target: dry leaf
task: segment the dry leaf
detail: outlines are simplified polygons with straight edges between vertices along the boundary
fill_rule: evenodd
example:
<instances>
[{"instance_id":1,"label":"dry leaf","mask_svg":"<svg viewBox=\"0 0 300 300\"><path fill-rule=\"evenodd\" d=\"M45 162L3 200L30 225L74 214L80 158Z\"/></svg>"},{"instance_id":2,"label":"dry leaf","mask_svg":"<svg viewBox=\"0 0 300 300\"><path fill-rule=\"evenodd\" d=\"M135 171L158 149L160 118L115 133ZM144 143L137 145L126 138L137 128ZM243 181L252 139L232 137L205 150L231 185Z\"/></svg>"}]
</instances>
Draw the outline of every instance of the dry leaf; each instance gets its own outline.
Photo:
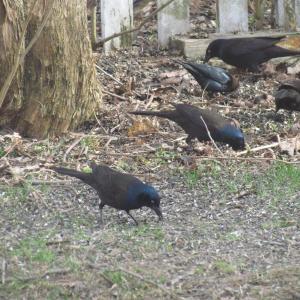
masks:
<instances>
[{"instance_id":1,"label":"dry leaf","mask_svg":"<svg viewBox=\"0 0 300 300\"><path fill-rule=\"evenodd\" d=\"M141 120L139 120L134 122L132 126L128 129L128 135L129 137L133 137L135 136L149 134L157 132L157 128L155 128L153 124L149 120L145 119Z\"/></svg>"},{"instance_id":2,"label":"dry leaf","mask_svg":"<svg viewBox=\"0 0 300 300\"><path fill-rule=\"evenodd\" d=\"M297 153L300 149L300 142L298 138L296 137L286 141L282 141L279 143L279 147L281 151L282 152L286 153L290 156L293 156L297 154Z\"/></svg>"}]
</instances>

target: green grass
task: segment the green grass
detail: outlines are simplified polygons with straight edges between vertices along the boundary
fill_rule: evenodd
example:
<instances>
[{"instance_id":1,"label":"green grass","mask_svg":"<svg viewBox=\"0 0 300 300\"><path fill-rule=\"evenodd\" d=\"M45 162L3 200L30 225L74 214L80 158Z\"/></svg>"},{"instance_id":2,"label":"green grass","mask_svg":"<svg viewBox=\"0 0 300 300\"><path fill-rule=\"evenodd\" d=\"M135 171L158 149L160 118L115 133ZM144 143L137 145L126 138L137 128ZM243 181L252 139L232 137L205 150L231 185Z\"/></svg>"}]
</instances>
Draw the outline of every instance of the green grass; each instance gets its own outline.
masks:
<instances>
[{"instance_id":1,"label":"green grass","mask_svg":"<svg viewBox=\"0 0 300 300\"><path fill-rule=\"evenodd\" d=\"M1 198L3 203L7 202L14 201L14 204L16 201L22 203L27 202L31 191L32 191L32 187L29 181L27 181L17 186L0 186L0 192L3 193Z\"/></svg>"},{"instance_id":2,"label":"green grass","mask_svg":"<svg viewBox=\"0 0 300 300\"><path fill-rule=\"evenodd\" d=\"M48 243L47 242L46 238L40 237L32 237L25 239L20 242L11 253L12 256L16 256L20 259L32 262L37 262L49 264L54 261L55 257L55 253L49 249L49 248L46 243Z\"/></svg>"},{"instance_id":3,"label":"green grass","mask_svg":"<svg viewBox=\"0 0 300 300\"><path fill-rule=\"evenodd\" d=\"M162 148L160 148L155 152L155 156L154 160L157 165L166 164L170 163L176 160L178 157L179 156L177 152L173 151L169 151Z\"/></svg>"},{"instance_id":4,"label":"green grass","mask_svg":"<svg viewBox=\"0 0 300 300\"><path fill-rule=\"evenodd\" d=\"M298 221L289 219L283 218L275 218L267 222L263 223L262 226L263 229L268 229L266 230L280 228L285 228L289 227L294 226L298 223L296 222Z\"/></svg>"},{"instance_id":5,"label":"green grass","mask_svg":"<svg viewBox=\"0 0 300 300\"><path fill-rule=\"evenodd\" d=\"M285 198L300 190L300 168L291 164L279 163L274 163L265 173L257 178L256 182L257 192L259 196L264 197L273 196L273 204L276 205L277 201Z\"/></svg>"},{"instance_id":6,"label":"green grass","mask_svg":"<svg viewBox=\"0 0 300 300\"><path fill-rule=\"evenodd\" d=\"M257 174L255 173L246 165L239 164L237 170L237 165L232 165L223 167L215 162L211 161L210 162L202 163L196 169L188 170L185 169L180 171L187 186L192 188L199 184L199 182L202 183L204 190L208 180L212 181L219 189L222 188L227 196L238 194L244 190L257 194L260 198L271 199L271 204L276 206L278 201L282 200L300 190L300 168L294 165L278 162L273 163L268 169Z\"/></svg>"},{"instance_id":7,"label":"green grass","mask_svg":"<svg viewBox=\"0 0 300 300\"><path fill-rule=\"evenodd\" d=\"M3 149L5 148L0 147L0 158L2 158L6 153L7 152Z\"/></svg>"},{"instance_id":8,"label":"green grass","mask_svg":"<svg viewBox=\"0 0 300 300\"><path fill-rule=\"evenodd\" d=\"M216 270L221 273L227 274L231 274L235 272L236 270L236 266L224 260L216 260L213 265Z\"/></svg>"}]
</instances>

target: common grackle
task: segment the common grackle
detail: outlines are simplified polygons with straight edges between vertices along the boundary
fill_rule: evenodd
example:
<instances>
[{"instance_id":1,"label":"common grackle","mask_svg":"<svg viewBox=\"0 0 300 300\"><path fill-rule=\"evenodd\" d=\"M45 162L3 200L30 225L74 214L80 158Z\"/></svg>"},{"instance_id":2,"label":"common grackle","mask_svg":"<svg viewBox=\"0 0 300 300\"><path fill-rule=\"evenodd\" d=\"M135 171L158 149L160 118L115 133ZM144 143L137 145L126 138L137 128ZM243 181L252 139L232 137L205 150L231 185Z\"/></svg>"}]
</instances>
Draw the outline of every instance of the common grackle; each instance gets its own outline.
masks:
<instances>
[{"instance_id":1,"label":"common grackle","mask_svg":"<svg viewBox=\"0 0 300 300\"><path fill-rule=\"evenodd\" d=\"M169 119L177 123L188 135L186 142L189 143L192 139L196 138L200 141L209 141L210 139L208 132L209 131L211 138L215 141L222 142L230 145L234 150L243 149L245 146L244 137L242 132L234 123L234 122L227 119L215 112L208 110L198 108L188 104L172 104L175 108L175 110L161 111L134 111L129 113L137 115L141 115L156 116Z\"/></svg>"},{"instance_id":2,"label":"common grackle","mask_svg":"<svg viewBox=\"0 0 300 300\"><path fill-rule=\"evenodd\" d=\"M293 80L289 80L284 82L280 85L278 90L275 95L276 112L280 109L285 109L291 111L300 111L300 81L299 79L295 79Z\"/></svg>"},{"instance_id":3,"label":"common grackle","mask_svg":"<svg viewBox=\"0 0 300 300\"><path fill-rule=\"evenodd\" d=\"M211 66L207 64L199 64L191 62L187 62L175 61L182 65L196 80L202 88L208 91L215 92L230 92L236 89L239 85L238 79L230 74L222 68Z\"/></svg>"},{"instance_id":4,"label":"common grackle","mask_svg":"<svg viewBox=\"0 0 300 300\"><path fill-rule=\"evenodd\" d=\"M151 208L158 216L161 221L162 215L160 208L160 197L157 191L151 186L144 183L135 177L134 176L116 171L106 166L93 163L91 165L92 173L86 173L70 169L59 167L52 167L53 170L61 174L78 178L95 189L99 195L100 201L99 207L100 211L100 220L102 223L102 210L105 205L113 207L119 210L124 210L133 219L136 224L138 224L134 217L130 214L130 210L138 209L144 206Z\"/></svg>"},{"instance_id":5,"label":"common grackle","mask_svg":"<svg viewBox=\"0 0 300 300\"><path fill-rule=\"evenodd\" d=\"M285 36L281 36L277 37L263 37L243 38L221 39L216 39L210 43L206 51L204 62L208 62L210 58L216 57L220 58L227 63L234 66L256 72L260 71L259 69L259 65L273 58L280 57L299 55L300 51L291 50L281 47L284 41Z\"/></svg>"}]
</instances>

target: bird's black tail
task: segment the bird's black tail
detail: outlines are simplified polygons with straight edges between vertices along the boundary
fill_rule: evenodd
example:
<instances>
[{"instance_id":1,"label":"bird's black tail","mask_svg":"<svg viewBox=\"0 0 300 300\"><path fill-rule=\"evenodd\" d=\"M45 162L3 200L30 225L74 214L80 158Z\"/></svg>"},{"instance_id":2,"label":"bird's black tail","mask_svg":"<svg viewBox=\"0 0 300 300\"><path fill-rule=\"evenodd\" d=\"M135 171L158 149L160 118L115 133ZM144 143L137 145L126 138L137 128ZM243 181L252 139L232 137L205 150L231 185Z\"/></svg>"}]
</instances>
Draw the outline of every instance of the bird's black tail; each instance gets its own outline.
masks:
<instances>
[{"instance_id":1,"label":"bird's black tail","mask_svg":"<svg viewBox=\"0 0 300 300\"><path fill-rule=\"evenodd\" d=\"M194 63L190 62L185 62L178 60L171 59L174 61L174 62L180 64L182 66L188 71L193 74L193 73L197 71L196 69L195 71L195 68Z\"/></svg>"},{"instance_id":2,"label":"bird's black tail","mask_svg":"<svg viewBox=\"0 0 300 300\"><path fill-rule=\"evenodd\" d=\"M71 169L60 167L52 167L51 169L61 174L66 175L77 178L90 185L91 185L91 175L90 173L86 173Z\"/></svg>"},{"instance_id":3,"label":"bird's black tail","mask_svg":"<svg viewBox=\"0 0 300 300\"><path fill-rule=\"evenodd\" d=\"M138 115L151 116L155 116L170 119L172 120L175 117L176 113L175 111L131 111L130 114Z\"/></svg>"}]
</instances>

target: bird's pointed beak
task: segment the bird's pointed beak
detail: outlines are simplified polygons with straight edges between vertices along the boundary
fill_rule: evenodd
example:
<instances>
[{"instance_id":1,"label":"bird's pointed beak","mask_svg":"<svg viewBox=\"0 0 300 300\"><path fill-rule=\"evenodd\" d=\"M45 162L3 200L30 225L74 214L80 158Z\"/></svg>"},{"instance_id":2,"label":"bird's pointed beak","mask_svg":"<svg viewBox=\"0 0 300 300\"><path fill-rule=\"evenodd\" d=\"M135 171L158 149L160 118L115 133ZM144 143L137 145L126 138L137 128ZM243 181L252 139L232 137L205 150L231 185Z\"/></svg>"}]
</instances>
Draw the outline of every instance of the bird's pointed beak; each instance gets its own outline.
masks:
<instances>
[{"instance_id":1,"label":"bird's pointed beak","mask_svg":"<svg viewBox=\"0 0 300 300\"><path fill-rule=\"evenodd\" d=\"M206 53L203 61L205 63L209 63L207 62L211 59L211 55L208 53Z\"/></svg>"},{"instance_id":2,"label":"bird's pointed beak","mask_svg":"<svg viewBox=\"0 0 300 300\"><path fill-rule=\"evenodd\" d=\"M160 207L154 206L150 208L158 215L159 219L159 220L163 220L163 218L162 213Z\"/></svg>"}]
</instances>

